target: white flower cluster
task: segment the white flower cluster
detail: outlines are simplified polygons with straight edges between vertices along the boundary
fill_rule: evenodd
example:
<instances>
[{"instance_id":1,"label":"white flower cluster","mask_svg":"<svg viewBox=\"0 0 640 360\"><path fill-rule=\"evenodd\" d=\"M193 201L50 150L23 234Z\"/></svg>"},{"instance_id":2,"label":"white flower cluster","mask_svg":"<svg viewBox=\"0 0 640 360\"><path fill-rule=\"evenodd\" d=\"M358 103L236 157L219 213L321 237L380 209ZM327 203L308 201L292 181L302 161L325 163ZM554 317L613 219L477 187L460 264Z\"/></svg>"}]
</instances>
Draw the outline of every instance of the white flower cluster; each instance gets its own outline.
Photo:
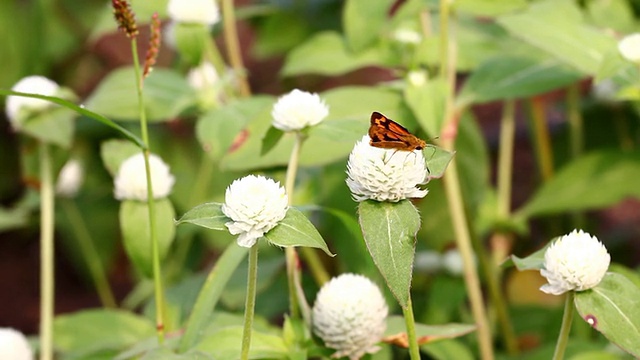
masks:
<instances>
[{"instance_id":1,"label":"white flower cluster","mask_svg":"<svg viewBox=\"0 0 640 360\"><path fill-rule=\"evenodd\" d=\"M635 33L627 36L622 39L618 44L618 49L623 58L629 61L636 63L640 63L640 33Z\"/></svg>"},{"instance_id":2,"label":"white flower cluster","mask_svg":"<svg viewBox=\"0 0 640 360\"><path fill-rule=\"evenodd\" d=\"M22 127L23 121L32 113L40 111L54 105L47 101L39 99L17 96L8 96L6 103L6 111L7 117L11 124L13 129L18 130ZM58 92L60 88L57 83L42 76L28 76L17 82L12 88L12 90L18 92L31 93L48 96L55 96Z\"/></svg>"},{"instance_id":3,"label":"white flower cluster","mask_svg":"<svg viewBox=\"0 0 640 360\"><path fill-rule=\"evenodd\" d=\"M82 166L78 160L70 159L63 167L60 171L56 185L56 193L61 196L66 197L74 197L77 193L83 181L84 173Z\"/></svg>"},{"instance_id":4,"label":"white flower cluster","mask_svg":"<svg viewBox=\"0 0 640 360\"><path fill-rule=\"evenodd\" d=\"M428 171L422 151L418 150L411 152L374 147L369 145L369 136L365 135L354 147L348 159L347 170L348 177L346 181L355 201L361 202L370 199L378 201L387 201L396 202L408 198L423 198L429 191L425 189L419 189L417 185L424 185L428 180Z\"/></svg>"},{"instance_id":5,"label":"white flower cluster","mask_svg":"<svg viewBox=\"0 0 640 360\"><path fill-rule=\"evenodd\" d=\"M211 26L220 21L220 13L216 0L170 0L167 7L167 12L170 18L174 21L180 23L202 24L203 25Z\"/></svg>"},{"instance_id":6,"label":"white flower cluster","mask_svg":"<svg viewBox=\"0 0 640 360\"><path fill-rule=\"evenodd\" d=\"M386 328L386 319L388 312L387 304L378 286L362 275L350 274L343 274L324 284L317 296L313 309L313 331L325 342L326 346L338 350L332 357L340 357L347 356L352 360L358 360L367 353L374 353L380 349L375 345L381 340Z\"/></svg>"},{"instance_id":7,"label":"white flower cluster","mask_svg":"<svg viewBox=\"0 0 640 360\"><path fill-rule=\"evenodd\" d=\"M34 358L33 352L25 336L20 332L11 328L0 328L0 359L7 360L33 360Z\"/></svg>"},{"instance_id":8,"label":"white flower cluster","mask_svg":"<svg viewBox=\"0 0 640 360\"><path fill-rule=\"evenodd\" d=\"M608 269L610 262L610 256L603 244L595 237L581 230L576 230L563 236L548 247L545 253L544 267L541 271L541 275L547 278L548 284L543 285L540 290L548 294L559 295L569 291L583 291L594 287L599 284Z\"/></svg>"},{"instance_id":9,"label":"white flower cluster","mask_svg":"<svg viewBox=\"0 0 640 360\"><path fill-rule=\"evenodd\" d=\"M123 161L114 180L115 190L115 198L119 200L132 200L147 201L147 187L145 166L143 154L139 153ZM170 172L169 166L163 162L161 158L154 154L149 154L149 160L150 172L154 199L159 199L167 197L170 193L175 182L175 178Z\"/></svg>"},{"instance_id":10,"label":"white flower cluster","mask_svg":"<svg viewBox=\"0 0 640 360\"><path fill-rule=\"evenodd\" d=\"M239 235L237 242L239 246L252 247L260 237L275 227L286 215L288 208L288 198L283 187L277 182L263 176L250 175L234 181L226 190L225 202L222 206L223 213L232 220L225 224L232 235Z\"/></svg>"},{"instance_id":11,"label":"white flower cluster","mask_svg":"<svg viewBox=\"0 0 640 360\"><path fill-rule=\"evenodd\" d=\"M273 122L273 126L284 131L295 131L300 130L306 127L315 125L319 123L328 116L329 111L328 107L318 94L303 91L296 89L289 93L280 97L275 104L272 111Z\"/></svg>"},{"instance_id":12,"label":"white flower cluster","mask_svg":"<svg viewBox=\"0 0 640 360\"><path fill-rule=\"evenodd\" d=\"M190 70L187 76L187 80L191 87L197 90L201 91L205 90L210 89L215 86L219 82L220 78L214 66L209 62L204 62L197 67Z\"/></svg>"}]
</instances>

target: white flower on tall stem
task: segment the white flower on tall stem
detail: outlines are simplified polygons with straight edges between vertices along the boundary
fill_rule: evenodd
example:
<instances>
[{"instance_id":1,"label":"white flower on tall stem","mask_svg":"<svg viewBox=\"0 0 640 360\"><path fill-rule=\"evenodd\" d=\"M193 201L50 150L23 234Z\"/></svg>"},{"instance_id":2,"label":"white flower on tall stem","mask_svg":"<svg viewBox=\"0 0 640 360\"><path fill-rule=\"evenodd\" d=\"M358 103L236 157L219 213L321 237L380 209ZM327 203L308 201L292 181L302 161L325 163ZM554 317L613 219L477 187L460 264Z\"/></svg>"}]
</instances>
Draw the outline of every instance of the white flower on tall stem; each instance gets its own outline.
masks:
<instances>
[{"instance_id":1,"label":"white flower on tall stem","mask_svg":"<svg viewBox=\"0 0 640 360\"><path fill-rule=\"evenodd\" d=\"M418 188L418 185L425 185L428 181L428 169L422 151L418 150L410 152L374 147L369 145L369 136L365 135L354 147L349 157L347 167L347 184L355 201L359 202L369 200L397 202L407 198L423 198L429 190Z\"/></svg>"},{"instance_id":2,"label":"white flower on tall stem","mask_svg":"<svg viewBox=\"0 0 640 360\"><path fill-rule=\"evenodd\" d=\"M71 159L63 166L59 173L56 185L56 193L61 196L70 198L75 196L79 190L84 178L84 172L81 163L75 159Z\"/></svg>"},{"instance_id":3,"label":"white flower on tall stem","mask_svg":"<svg viewBox=\"0 0 640 360\"><path fill-rule=\"evenodd\" d=\"M24 120L32 114L55 105L50 102L40 99L17 96L8 96L6 103L6 111L7 117L13 129L18 130L22 127ZM28 76L17 82L12 88L12 90L18 92L31 93L48 96L55 96L58 92L60 88L58 84L48 78L41 76Z\"/></svg>"},{"instance_id":4,"label":"white flower on tall stem","mask_svg":"<svg viewBox=\"0 0 640 360\"><path fill-rule=\"evenodd\" d=\"M288 208L288 198L284 188L277 182L263 176L250 175L234 181L226 190L225 202L222 206L223 213L232 220L225 224L232 235L239 235L237 241L238 245L244 247L251 247L266 233L275 227L286 215Z\"/></svg>"},{"instance_id":5,"label":"white flower on tall stem","mask_svg":"<svg viewBox=\"0 0 640 360\"><path fill-rule=\"evenodd\" d=\"M130 200L147 201L147 184L144 158L142 153L138 153L123 161L114 180L115 190L115 198L119 200ZM149 160L150 172L154 199L159 199L167 197L170 193L175 182L175 178L170 172L169 166L158 156L154 154L149 154Z\"/></svg>"},{"instance_id":6,"label":"white flower on tall stem","mask_svg":"<svg viewBox=\"0 0 640 360\"><path fill-rule=\"evenodd\" d=\"M0 359L13 360L30 360L34 359L33 351L30 346L25 336L20 332L11 328L0 328Z\"/></svg>"},{"instance_id":7,"label":"white flower on tall stem","mask_svg":"<svg viewBox=\"0 0 640 360\"><path fill-rule=\"evenodd\" d=\"M273 126L284 131L295 131L300 130L306 127L315 125L319 123L327 117L329 113L329 108L317 93L311 93L295 89L289 93L280 97L274 105L272 110Z\"/></svg>"},{"instance_id":8,"label":"white flower on tall stem","mask_svg":"<svg viewBox=\"0 0 640 360\"><path fill-rule=\"evenodd\" d=\"M170 0L167 7L167 12L171 20L180 23L200 24L204 25L211 26L220 21L220 12L216 1L212 0Z\"/></svg>"},{"instance_id":9,"label":"white flower on tall stem","mask_svg":"<svg viewBox=\"0 0 640 360\"><path fill-rule=\"evenodd\" d=\"M629 61L636 63L640 63L640 33L636 33L625 36L618 44L618 49L623 58Z\"/></svg>"},{"instance_id":10,"label":"white flower on tall stem","mask_svg":"<svg viewBox=\"0 0 640 360\"><path fill-rule=\"evenodd\" d=\"M337 350L333 357L340 357L347 356L352 360L358 360L367 353L374 353L380 349L376 344L381 340L386 328L386 319L388 312L387 304L378 286L362 275L350 274L343 274L324 284L317 296L313 309L313 332L325 341L326 346Z\"/></svg>"},{"instance_id":11,"label":"white flower on tall stem","mask_svg":"<svg viewBox=\"0 0 640 360\"><path fill-rule=\"evenodd\" d=\"M541 271L541 275L547 278L548 284L543 285L540 290L548 294L559 295L569 291L583 291L594 287L598 285L607 271L610 263L610 256L603 244L594 236L580 230L576 230L563 236L548 247L545 253L544 267Z\"/></svg>"}]
</instances>

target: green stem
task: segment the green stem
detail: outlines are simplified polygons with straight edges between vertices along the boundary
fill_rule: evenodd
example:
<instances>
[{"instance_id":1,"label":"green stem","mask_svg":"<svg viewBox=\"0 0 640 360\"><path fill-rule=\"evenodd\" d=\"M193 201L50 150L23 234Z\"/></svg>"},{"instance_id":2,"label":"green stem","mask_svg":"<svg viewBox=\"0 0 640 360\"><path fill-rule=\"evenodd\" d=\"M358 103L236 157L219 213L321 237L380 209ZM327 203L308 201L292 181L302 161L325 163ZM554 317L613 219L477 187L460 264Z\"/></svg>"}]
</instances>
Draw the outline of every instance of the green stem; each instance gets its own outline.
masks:
<instances>
[{"instance_id":1,"label":"green stem","mask_svg":"<svg viewBox=\"0 0 640 360\"><path fill-rule=\"evenodd\" d=\"M247 97L251 95L250 87L247 78L241 54L238 35L236 25L235 13L233 0L222 0L222 11L225 41L230 63L235 72L238 77L239 83L239 89L241 97Z\"/></svg>"},{"instance_id":2,"label":"green stem","mask_svg":"<svg viewBox=\"0 0 640 360\"><path fill-rule=\"evenodd\" d=\"M450 5L451 0L440 0L440 38L439 42L440 48L439 47L440 55L440 77L444 79L447 77L449 61L449 49L450 51L449 42L450 38L449 33Z\"/></svg>"},{"instance_id":3,"label":"green stem","mask_svg":"<svg viewBox=\"0 0 640 360\"><path fill-rule=\"evenodd\" d=\"M302 256L309 270L317 285L321 286L330 280L331 277L328 271L326 270L315 249L307 247L301 247L300 250Z\"/></svg>"},{"instance_id":4,"label":"green stem","mask_svg":"<svg viewBox=\"0 0 640 360\"><path fill-rule=\"evenodd\" d=\"M146 147L143 152L145 167L147 190L147 200L149 216L149 232L152 244L153 270L156 307L156 331L159 344L164 344L164 308L165 304L160 263L159 246L156 231L155 201L153 193L149 160L149 153L150 155L148 128L143 93L143 80L138 59L136 38L131 38L131 48L135 73L136 86L139 106L140 126L142 139Z\"/></svg>"},{"instance_id":5,"label":"green stem","mask_svg":"<svg viewBox=\"0 0 640 360\"><path fill-rule=\"evenodd\" d=\"M564 355L568 341L574 310L574 291L570 291L566 294L565 303L565 307L562 322L561 329L558 338L555 350L553 357L553 360L560 360L564 358Z\"/></svg>"},{"instance_id":6,"label":"green stem","mask_svg":"<svg viewBox=\"0 0 640 360\"><path fill-rule=\"evenodd\" d=\"M40 300L40 360L53 360L53 328L54 306L54 203L53 180L50 149L48 144L44 143L40 143L40 169L41 185L40 216L41 228L40 238L41 258L40 289L41 293Z\"/></svg>"},{"instance_id":7,"label":"green stem","mask_svg":"<svg viewBox=\"0 0 640 360\"><path fill-rule=\"evenodd\" d=\"M116 301L104 270L103 265L98 252L92 239L91 234L87 227L83 217L76 204L72 199L63 199L61 202L63 209L68 218L78 242L79 247L82 253L97 292L102 304L104 307L113 308L117 307Z\"/></svg>"},{"instance_id":8,"label":"green stem","mask_svg":"<svg viewBox=\"0 0 640 360\"><path fill-rule=\"evenodd\" d=\"M546 112L546 101L541 98L535 98L531 100L531 114L533 126L534 139L536 146L538 165L540 169L543 181L544 183L553 176L553 160L549 130L548 131L545 112Z\"/></svg>"},{"instance_id":9,"label":"green stem","mask_svg":"<svg viewBox=\"0 0 640 360\"><path fill-rule=\"evenodd\" d=\"M513 160L513 154L515 135L515 102L511 100L506 102L505 101L501 124L500 143L498 165L498 177L497 182L498 192L498 215L505 220L510 214L511 202L511 192Z\"/></svg>"},{"instance_id":10,"label":"green stem","mask_svg":"<svg viewBox=\"0 0 640 360\"><path fill-rule=\"evenodd\" d=\"M579 85L576 83L569 86L567 95L568 117L570 129L571 154L574 159L578 157L582 154L584 146L584 123L580 108L580 100Z\"/></svg>"},{"instance_id":11,"label":"green stem","mask_svg":"<svg viewBox=\"0 0 640 360\"><path fill-rule=\"evenodd\" d=\"M412 360L421 360L420 353L416 333L414 316L412 306L411 296L409 296L408 301L406 307L402 308L406 326L409 346L410 358Z\"/></svg>"},{"instance_id":12,"label":"green stem","mask_svg":"<svg viewBox=\"0 0 640 360\"><path fill-rule=\"evenodd\" d=\"M252 326L254 315L256 297L258 258L258 246L256 244L250 248L249 253L248 273L247 284L247 290L245 307L244 320L241 355L241 360L248 360L251 340Z\"/></svg>"},{"instance_id":13,"label":"green stem","mask_svg":"<svg viewBox=\"0 0 640 360\"><path fill-rule=\"evenodd\" d=\"M299 318L300 315L296 292L295 273L298 267L298 257L294 247L287 247L285 250L286 270L289 293L290 313L292 318ZM295 181L299 163L299 157L303 143L305 139L304 135L299 132L295 132L295 139L287 170L285 184L285 190L287 194L289 206L293 203L293 198L295 187Z\"/></svg>"}]
</instances>

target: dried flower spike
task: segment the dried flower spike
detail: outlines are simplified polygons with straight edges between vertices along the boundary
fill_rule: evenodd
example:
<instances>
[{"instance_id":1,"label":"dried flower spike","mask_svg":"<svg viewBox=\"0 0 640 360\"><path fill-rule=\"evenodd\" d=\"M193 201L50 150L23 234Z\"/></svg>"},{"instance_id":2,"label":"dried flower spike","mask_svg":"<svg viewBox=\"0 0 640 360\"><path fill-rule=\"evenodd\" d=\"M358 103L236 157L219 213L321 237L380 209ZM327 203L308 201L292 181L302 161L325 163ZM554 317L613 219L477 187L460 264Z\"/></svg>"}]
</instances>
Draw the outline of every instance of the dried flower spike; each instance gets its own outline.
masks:
<instances>
[{"instance_id":1,"label":"dried flower spike","mask_svg":"<svg viewBox=\"0 0 640 360\"><path fill-rule=\"evenodd\" d=\"M121 29L126 33L127 37L132 38L138 35L138 31L137 26L135 20L135 16L128 2L124 0L112 0L113 12L119 29Z\"/></svg>"},{"instance_id":2,"label":"dried flower spike","mask_svg":"<svg viewBox=\"0 0 640 360\"><path fill-rule=\"evenodd\" d=\"M151 20L150 29L150 35L149 46L146 53L145 61L144 65L143 78L147 76L151 71L156 62L160 47L161 29L161 23L158 14L154 13Z\"/></svg>"}]
</instances>

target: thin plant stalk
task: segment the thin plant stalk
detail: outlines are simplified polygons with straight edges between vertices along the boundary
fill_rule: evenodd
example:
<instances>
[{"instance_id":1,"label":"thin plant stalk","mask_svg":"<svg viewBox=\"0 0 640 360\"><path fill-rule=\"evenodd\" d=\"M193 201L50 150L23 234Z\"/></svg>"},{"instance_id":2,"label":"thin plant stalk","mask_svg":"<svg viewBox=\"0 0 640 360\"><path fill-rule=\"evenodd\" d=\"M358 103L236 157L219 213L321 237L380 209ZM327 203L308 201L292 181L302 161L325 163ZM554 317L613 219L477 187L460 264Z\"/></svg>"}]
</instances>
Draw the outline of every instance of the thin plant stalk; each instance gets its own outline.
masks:
<instances>
[{"instance_id":1,"label":"thin plant stalk","mask_svg":"<svg viewBox=\"0 0 640 360\"><path fill-rule=\"evenodd\" d=\"M224 31L224 37L230 64L238 77L238 82L240 94L243 97L247 97L251 95L250 87L247 79L240 48L236 24L234 4L234 0L221 0Z\"/></svg>"},{"instance_id":2,"label":"thin plant stalk","mask_svg":"<svg viewBox=\"0 0 640 360\"><path fill-rule=\"evenodd\" d=\"M457 246L463 260L464 278L474 320L477 327L477 337L479 344L481 359L490 360L494 358L491 333L482 296L479 277L476 271L470 232L468 222L466 217L456 159L454 158L448 167L443 180L448 201L450 215L455 234ZM440 8L441 74L447 81L448 91L446 95L444 124L442 132L442 146L447 150L452 151L455 147L455 140L458 129L459 115L454 106L454 102L456 83L456 50L455 34L452 30L452 24L449 23L451 2L447 0L440 0Z\"/></svg>"},{"instance_id":3,"label":"thin plant stalk","mask_svg":"<svg viewBox=\"0 0 640 360\"><path fill-rule=\"evenodd\" d=\"M103 306L109 308L116 308L117 304L103 267L102 262L83 217L75 202L71 199L63 199L61 202L63 209L67 216L78 241L80 250L86 263L94 285Z\"/></svg>"},{"instance_id":4,"label":"thin plant stalk","mask_svg":"<svg viewBox=\"0 0 640 360\"><path fill-rule=\"evenodd\" d=\"M249 358L250 345L251 341L252 327L254 316L256 297L258 258L258 246L256 244L250 248L249 253L247 288L245 307L241 354L241 360L248 360Z\"/></svg>"},{"instance_id":5,"label":"thin plant stalk","mask_svg":"<svg viewBox=\"0 0 640 360\"><path fill-rule=\"evenodd\" d=\"M566 295L565 302L565 307L561 327L553 357L552 360L560 360L564 358L564 355L568 341L570 331L574 312L574 295L575 295L573 291L569 291Z\"/></svg>"},{"instance_id":6,"label":"thin plant stalk","mask_svg":"<svg viewBox=\"0 0 640 360\"><path fill-rule=\"evenodd\" d=\"M40 220L40 250L41 263L40 272L40 292L40 360L53 360L53 328L54 306L54 201L53 180L50 149L48 144L42 142L40 145L40 175L41 179Z\"/></svg>"},{"instance_id":7,"label":"thin plant stalk","mask_svg":"<svg viewBox=\"0 0 640 360\"><path fill-rule=\"evenodd\" d=\"M412 305L411 296L409 296L408 301L406 306L402 308L403 314L405 321L407 332L409 348L410 356L411 360L421 360L420 353L416 333L415 322Z\"/></svg>"},{"instance_id":8,"label":"thin plant stalk","mask_svg":"<svg viewBox=\"0 0 640 360\"><path fill-rule=\"evenodd\" d=\"M546 182L548 180L553 176L553 159L550 136L546 120L546 101L542 98L533 98L531 101L531 115L535 142L536 146L538 165L541 172L542 180Z\"/></svg>"},{"instance_id":9,"label":"thin plant stalk","mask_svg":"<svg viewBox=\"0 0 640 360\"><path fill-rule=\"evenodd\" d=\"M285 251L286 269L289 293L290 313L291 317L295 319L300 316L299 306L296 294L295 271L297 271L298 265L298 257L294 247L286 247ZM305 139L304 135L296 131L294 143L287 169L285 184L285 190L287 194L289 206L293 203L293 197L295 186L295 180L299 163L299 158L302 146Z\"/></svg>"},{"instance_id":10,"label":"thin plant stalk","mask_svg":"<svg viewBox=\"0 0 640 360\"><path fill-rule=\"evenodd\" d=\"M580 94L579 83L573 83L567 90L567 108L569 124L570 146L571 158L576 159L582 155L584 147L584 121L580 109ZM584 228L586 221L584 213L576 211L577 212L572 213L572 220L574 228Z\"/></svg>"},{"instance_id":11,"label":"thin plant stalk","mask_svg":"<svg viewBox=\"0 0 640 360\"><path fill-rule=\"evenodd\" d=\"M143 154L144 158L147 188L147 202L149 214L150 234L152 245L154 284L156 307L156 330L159 344L164 344L164 308L165 304L161 270L160 263L159 246L156 231L155 200L154 201L149 160L149 153L150 155L148 128L143 93L143 79L140 68L137 52L137 42L135 36L131 40L131 48L136 81L136 86L139 106L139 110L141 134L145 147Z\"/></svg>"}]
</instances>

